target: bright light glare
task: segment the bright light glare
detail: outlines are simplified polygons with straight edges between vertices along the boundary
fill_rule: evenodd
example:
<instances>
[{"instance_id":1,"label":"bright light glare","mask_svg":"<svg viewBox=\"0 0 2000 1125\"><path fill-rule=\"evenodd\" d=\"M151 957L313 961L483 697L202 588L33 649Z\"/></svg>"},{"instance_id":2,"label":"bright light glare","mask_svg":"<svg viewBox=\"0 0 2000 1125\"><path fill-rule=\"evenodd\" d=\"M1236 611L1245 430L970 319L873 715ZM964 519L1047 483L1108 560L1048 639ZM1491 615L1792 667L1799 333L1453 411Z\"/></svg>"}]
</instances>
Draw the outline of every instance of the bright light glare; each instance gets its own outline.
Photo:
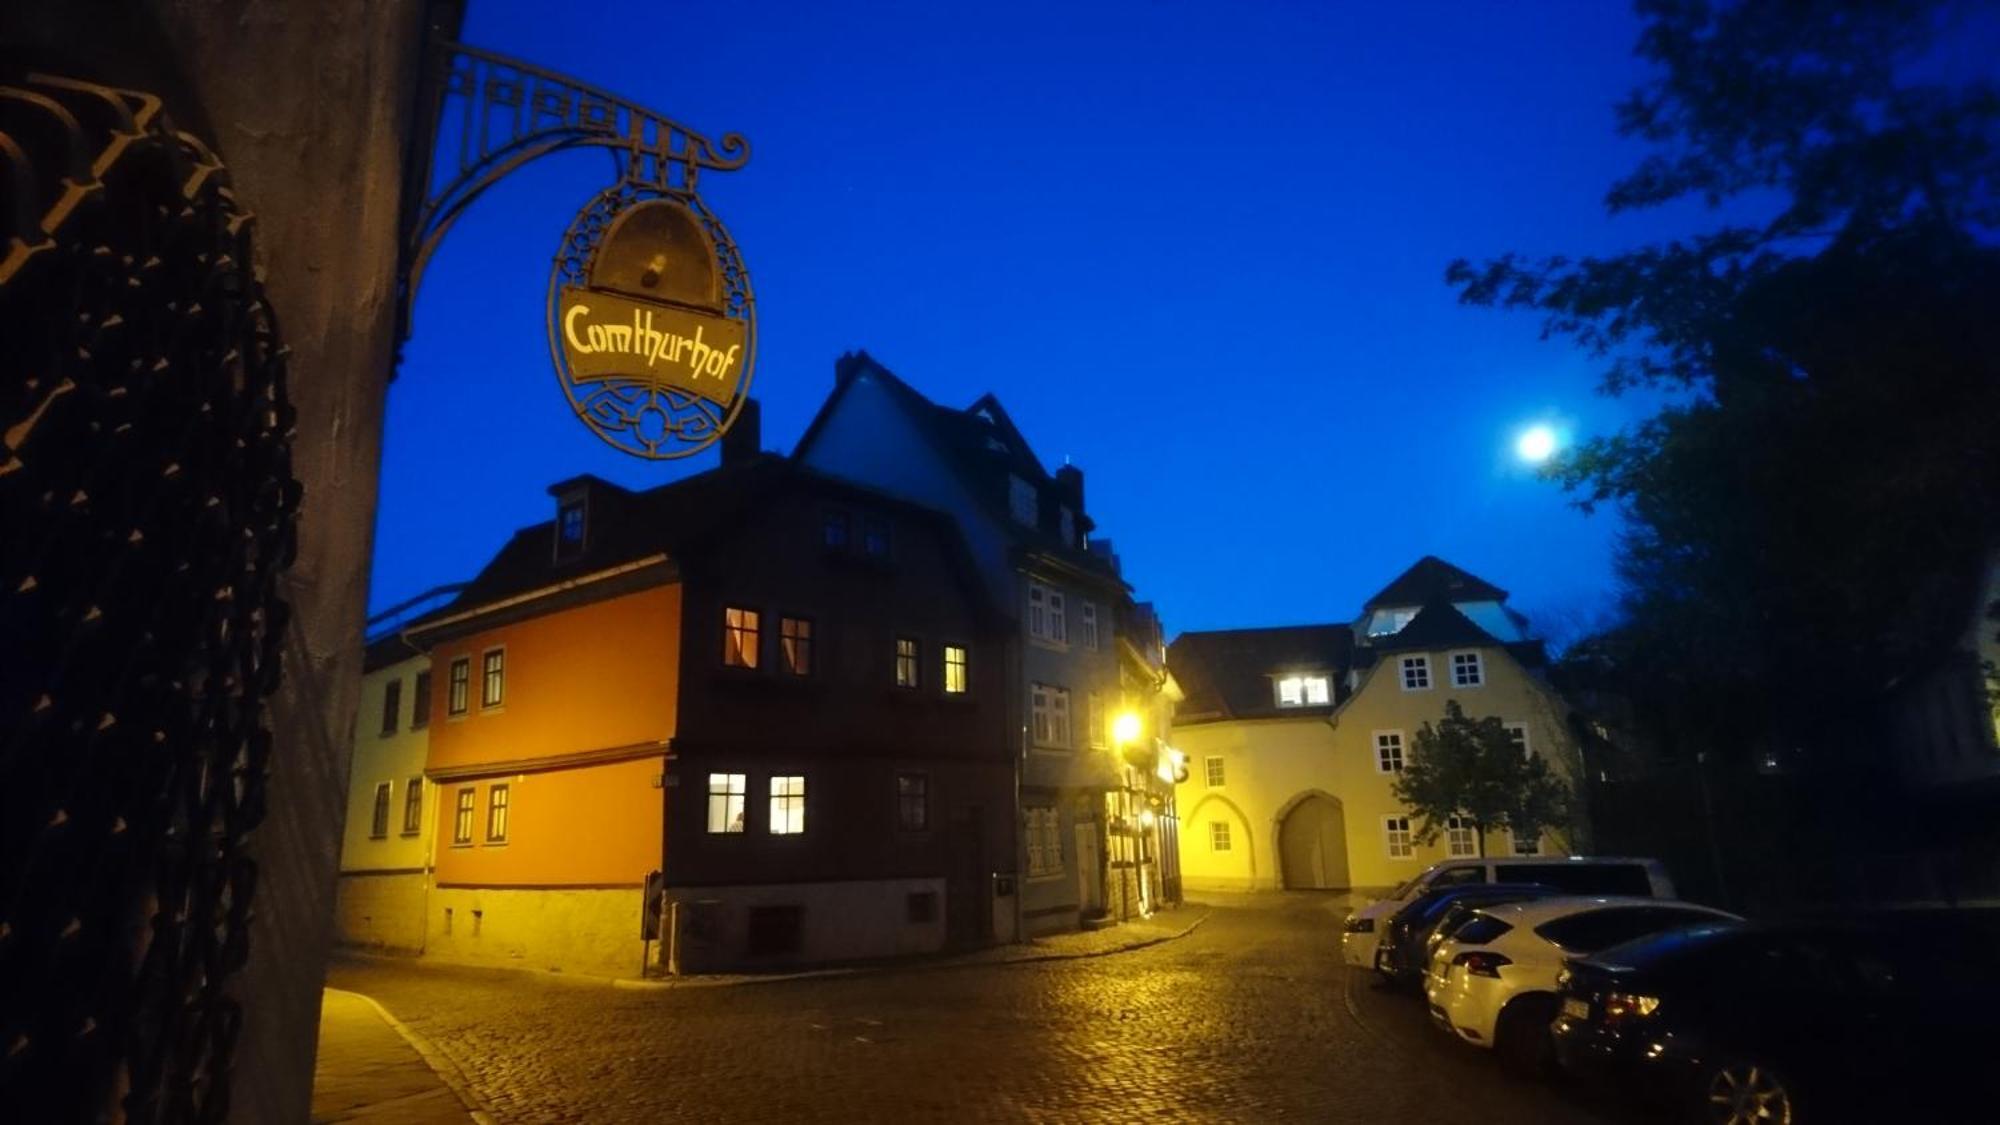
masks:
<instances>
[{"instance_id":1,"label":"bright light glare","mask_svg":"<svg viewBox=\"0 0 2000 1125\"><path fill-rule=\"evenodd\" d=\"M1142 721L1138 715L1130 711L1123 711L1114 718L1112 733L1115 741L1122 744L1134 742L1139 738L1142 728Z\"/></svg>"},{"instance_id":2,"label":"bright light glare","mask_svg":"<svg viewBox=\"0 0 2000 1125\"><path fill-rule=\"evenodd\" d=\"M1522 433L1516 443L1516 454L1524 461L1537 464L1547 461L1556 451L1558 440L1554 430L1544 424L1531 427Z\"/></svg>"}]
</instances>

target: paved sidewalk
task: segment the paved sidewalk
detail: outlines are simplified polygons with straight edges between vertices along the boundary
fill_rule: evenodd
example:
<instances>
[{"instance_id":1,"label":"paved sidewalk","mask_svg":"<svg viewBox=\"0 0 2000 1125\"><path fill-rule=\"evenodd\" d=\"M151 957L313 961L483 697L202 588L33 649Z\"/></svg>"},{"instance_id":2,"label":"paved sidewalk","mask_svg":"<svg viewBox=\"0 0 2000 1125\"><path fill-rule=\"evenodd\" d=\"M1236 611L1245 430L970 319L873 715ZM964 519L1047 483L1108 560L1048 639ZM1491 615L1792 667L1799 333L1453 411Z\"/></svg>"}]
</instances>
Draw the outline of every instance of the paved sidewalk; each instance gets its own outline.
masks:
<instances>
[{"instance_id":1,"label":"paved sidewalk","mask_svg":"<svg viewBox=\"0 0 2000 1125\"><path fill-rule=\"evenodd\" d=\"M371 1125L468 1125L489 1120L484 1114L472 1112L460 1095L420 1052L417 1041L369 997L329 987L323 994L311 1120L316 1123L365 1122Z\"/></svg>"}]
</instances>

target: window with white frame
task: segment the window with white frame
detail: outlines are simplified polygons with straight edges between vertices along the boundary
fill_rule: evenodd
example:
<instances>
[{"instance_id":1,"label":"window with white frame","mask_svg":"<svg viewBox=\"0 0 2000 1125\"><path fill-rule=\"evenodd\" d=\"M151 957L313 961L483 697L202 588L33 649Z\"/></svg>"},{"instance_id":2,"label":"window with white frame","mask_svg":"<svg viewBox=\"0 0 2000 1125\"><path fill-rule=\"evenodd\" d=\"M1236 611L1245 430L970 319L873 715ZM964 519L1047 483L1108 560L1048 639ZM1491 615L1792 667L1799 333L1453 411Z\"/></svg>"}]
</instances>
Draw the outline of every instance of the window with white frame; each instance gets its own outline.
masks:
<instances>
[{"instance_id":1,"label":"window with white frame","mask_svg":"<svg viewBox=\"0 0 2000 1125\"><path fill-rule=\"evenodd\" d=\"M386 736L394 734L398 728L402 682L400 677L387 681L384 693L380 734Z\"/></svg>"},{"instance_id":2,"label":"window with white frame","mask_svg":"<svg viewBox=\"0 0 2000 1125\"><path fill-rule=\"evenodd\" d=\"M1225 769L1224 758L1220 756L1207 756L1204 760L1204 774L1207 787L1215 788L1225 785Z\"/></svg>"},{"instance_id":3,"label":"window with white frame","mask_svg":"<svg viewBox=\"0 0 2000 1125\"><path fill-rule=\"evenodd\" d=\"M1227 821L1213 820L1209 822L1209 834L1211 850L1215 852L1227 852L1231 850L1231 827Z\"/></svg>"},{"instance_id":4,"label":"window with white frame","mask_svg":"<svg viewBox=\"0 0 2000 1125\"><path fill-rule=\"evenodd\" d=\"M1398 773L1404 768L1404 738L1402 730L1394 731L1376 731L1374 736L1377 759L1377 768L1380 773Z\"/></svg>"},{"instance_id":5,"label":"window with white frame","mask_svg":"<svg viewBox=\"0 0 2000 1125\"><path fill-rule=\"evenodd\" d=\"M790 775L786 776L773 776L770 780L770 801L768 831L772 835L802 834L805 828L806 804L806 782L804 776Z\"/></svg>"},{"instance_id":6,"label":"window with white frame","mask_svg":"<svg viewBox=\"0 0 2000 1125\"><path fill-rule=\"evenodd\" d=\"M1411 858L1414 854L1414 845L1409 816L1387 816L1383 819L1385 846L1389 858Z\"/></svg>"},{"instance_id":7,"label":"window with white frame","mask_svg":"<svg viewBox=\"0 0 2000 1125\"><path fill-rule=\"evenodd\" d=\"M1515 834L1510 829L1509 833L1513 854L1517 856L1533 856L1541 854L1541 845L1540 834L1525 836Z\"/></svg>"},{"instance_id":8,"label":"window with white frame","mask_svg":"<svg viewBox=\"0 0 2000 1125\"><path fill-rule=\"evenodd\" d=\"M1107 732L1100 694L1096 692L1089 692L1087 698L1087 717L1089 744L1094 749L1103 749L1107 744Z\"/></svg>"},{"instance_id":9,"label":"window with white frame","mask_svg":"<svg viewBox=\"0 0 2000 1125\"><path fill-rule=\"evenodd\" d=\"M919 662L919 643L915 638L899 637L895 639L894 683L896 687L909 688L918 688Z\"/></svg>"},{"instance_id":10,"label":"window with white frame","mask_svg":"<svg viewBox=\"0 0 2000 1125\"><path fill-rule=\"evenodd\" d=\"M897 778L898 828L905 832L920 832L928 830L928 777L922 774L899 774Z\"/></svg>"},{"instance_id":11,"label":"window with white frame","mask_svg":"<svg viewBox=\"0 0 2000 1125\"><path fill-rule=\"evenodd\" d=\"M510 801L510 786L506 784L494 784L489 787L488 810L486 832L486 842L490 844L506 843L508 836Z\"/></svg>"},{"instance_id":12,"label":"window with white frame","mask_svg":"<svg viewBox=\"0 0 2000 1125\"><path fill-rule=\"evenodd\" d=\"M808 619L793 617L781 617L781 656L785 671L796 676L806 676L811 674L813 665L813 635L812 622Z\"/></svg>"},{"instance_id":13,"label":"window with white frame","mask_svg":"<svg viewBox=\"0 0 2000 1125\"><path fill-rule=\"evenodd\" d=\"M448 686L448 715L465 715L468 709L469 687L469 657L461 656L454 659L450 664Z\"/></svg>"},{"instance_id":14,"label":"window with white frame","mask_svg":"<svg viewBox=\"0 0 2000 1125\"><path fill-rule=\"evenodd\" d=\"M1448 857L1467 857L1477 855L1477 844L1473 822L1469 817L1451 816L1446 819L1446 833Z\"/></svg>"},{"instance_id":15,"label":"window with white frame","mask_svg":"<svg viewBox=\"0 0 2000 1125\"><path fill-rule=\"evenodd\" d=\"M1278 707L1324 706L1330 702L1330 677L1323 675L1289 675L1279 677L1274 681Z\"/></svg>"},{"instance_id":16,"label":"window with white frame","mask_svg":"<svg viewBox=\"0 0 2000 1125\"><path fill-rule=\"evenodd\" d=\"M421 776L407 778L403 815L402 834L413 835L420 833L422 825L423 780Z\"/></svg>"},{"instance_id":17,"label":"window with white frame","mask_svg":"<svg viewBox=\"0 0 2000 1125\"><path fill-rule=\"evenodd\" d=\"M1474 651L1453 653L1451 657L1453 686L1461 688L1479 687L1484 684L1482 659L1480 653Z\"/></svg>"},{"instance_id":18,"label":"window with white frame","mask_svg":"<svg viewBox=\"0 0 2000 1125\"><path fill-rule=\"evenodd\" d=\"M1029 605L1029 631L1031 638L1057 644L1067 644L1066 613L1065 597L1062 592L1039 582L1030 582L1028 591Z\"/></svg>"},{"instance_id":19,"label":"window with white frame","mask_svg":"<svg viewBox=\"0 0 2000 1125\"><path fill-rule=\"evenodd\" d=\"M1038 492L1032 483L1016 475L1009 475L1009 503L1010 513L1016 521L1028 527L1036 527L1039 522Z\"/></svg>"},{"instance_id":20,"label":"window with white frame","mask_svg":"<svg viewBox=\"0 0 2000 1125\"><path fill-rule=\"evenodd\" d=\"M964 694L969 690L968 667L968 651L965 646L955 645L944 645L943 650L943 687L946 694Z\"/></svg>"},{"instance_id":21,"label":"window with white frame","mask_svg":"<svg viewBox=\"0 0 2000 1125\"><path fill-rule=\"evenodd\" d=\"M1036 877L1060 874L1062 870L1060 823L1058 811L1053 808L1028 808L1026 812L1027 825L1026 838L1029 877Z\"/></svg>"},{"instance_id":22,"label":"window with white frame","mask_svg":"<svg viewBox=\"0 0 2000 1125\"><path fill-rule=\"evenodd\" d=\"M1032 736L1037 745L1061 748L1071 748L1070 705L1069 690L1056 686L1037 683L1032 685L1031 696Z\"/></svg>"},{"instance_id":23,"label":"window with white frame","mask_svg":"<svg viewBox=\"0 0 2000 1125\"><path fill-rule=\"evenodd\" d=\"M1082 644L1089 650L1094 651L1099 650L1099 639L1097 609L1096 603L1086 600L1080 604L1080 628Z\"/></svg>"},{"instance_id":24,"label":"window with white frame","mask_svg":"<svg viewBox=\"0 0 2000 1125\"><path fill-rule=\"evenodd\" d=\"M1518 748L1525 759L1531 752L1528 728L1526 723L1515 722L1504 724L1510 741Z\"/></svg>"},{"instance_id":25,"label":"window with white frame","mask_svg":"<svg viewBox=\"0 0 2000 1125\"><path fill-rule=\"evenodd\" d=\"M741 833L745 831L745 812L747 789L747 775L739 773L710 773L708 780L707 833Z\"/></svg>"},{"instance_id":26,"label":"window with white frame","mask_svg":"<svg viewBox=\"0 0 2000 1125\"><path fill-rule=\"evenodd\" d=\"M723 663L728 666L754 669L758 667L760 631L760 614L756 610L738 607L726 607Z\"/></svg>"},{"instance_id":27,"label":"window with white frame","mask_svg":"<svg viewBox=\"0 0 2000 1125\"><path fill-rule=\"evenodd\" d=\"M1402 656L1400 664L1402 688L1406 691L1427 690L1432 687L1427 654Z\"/></svg>"},{"instance_id":28,"label":"window with white frame","mask_svg":"<svg viewBox=\"0 0 2000 1125\"><path fill-rule=\"evenodd\" d=\"M472 787L463 787L456 790L455 801L453 835L453 845L470 846L473 840L474 820L476 813L476 789Z\"/></svg>"},{"instance_id":29,"label":"window with white frame","mask_svg":"<svg viewBox=\"0 0 2000 1125\"><path fill-rule=\"evenodd\" d=\"M392 783L383 781L375 786L370 832L372 838L387 837L392 793Z\"/></svg>"},{"instance_id":30,"label":"window with white frame","mask_svg":"<svg viewBox=\"0 0 2000 1125\"><path fill-rule=\"evenodd\" d=\"M505 678L505 649L496 648L485 651L482 658L482 680L481 705L483 709L498 707L504 702Z\"/></svg>"}]
</instances>

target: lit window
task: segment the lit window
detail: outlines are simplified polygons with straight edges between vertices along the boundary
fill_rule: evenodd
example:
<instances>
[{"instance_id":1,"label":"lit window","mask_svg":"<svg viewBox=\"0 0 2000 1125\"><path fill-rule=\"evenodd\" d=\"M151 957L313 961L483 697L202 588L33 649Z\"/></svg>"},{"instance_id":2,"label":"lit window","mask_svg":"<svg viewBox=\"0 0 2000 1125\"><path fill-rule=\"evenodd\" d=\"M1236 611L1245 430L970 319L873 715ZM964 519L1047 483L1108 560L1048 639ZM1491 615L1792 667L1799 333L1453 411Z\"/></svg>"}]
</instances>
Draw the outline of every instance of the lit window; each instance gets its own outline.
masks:
<instances>
[{"instance_id":1,"label":"lit window","mask_svg":"<svg viewBox=\"0 0 2000 1125\"><path fill-rule=\"evenodd\" d=\"M388 831L392 786L390 782L382 782L375 787L370 834L373 838L385 837Z\"/></svg>"},{"instance_id":2,"label":"lit window","mask_svg":"<svg viewBox=\"0 0 2000 1125\"><path fill-rule=\"evenodd\" d=\"M725 638L723 661L726 666L752 668L758 667L760 615L754 610L728 606L725 610Z\"/></svg>"},{"instance_id":3,"label":"lit window","mask_svg":"<svg viewBox=\"0 0 2000 1125\"><path fill-rule=\"evenodd\" d=\"M1426 654L1401 657L1402 686L1405 691L1427 690L1431 687L1430 670Z\"/></svg>"},{"instance_id":4,"label":"lit window","mask_svg":"<svg viewBox=\"0 0 2000 1125\"><path fill-rule=\"evenodd\" d=\"M1463 652L1451 654L1453 685L1462 688L1483 686L1483 670L1481 656L1478 652Z\"/></svg>"},{"instance_id":5,"label":"lit window","mask_svg":"<svg viewBox=\"0 0 2000 1125\"><path fill-rule=\"evenodd\" d=\"M495 649L487 650L482 657L482 685L481 704L483 709L500 706L504 699L504 649Z\"/></svg>"},{"instance_id":6,"label":"lit window","mask_svg":"<svg viewBox=\"0 0 2000 1125\"><path fill-rule=\"evenodd\" d=\"M1107 732L1099 692L1090 692L1087 697L1087 721L1090 747L1102 750L1107 744Z\"/></svg>"},{"instance_id":7,"label":"lit window","mask_svg":"<svg viewBox=\"0 0 2000 1125\"><path fill-rule=\"evenodd\" d=\"M1517 856L1532 856L1539 855L1541 851L1539 834L1525 837L1516 836L1510 831L1513 854Z\"/></svg>"},{"instance_id":8,"label":"lit window","mask_svg":"<svg viewBox=\"0 0 2000 1125\"><path fill-rule=\"evenodd\" d=\"M1415 854L1409 816L1389 816L1384 818L1385 844L1388 858L1408 858Z\"/></svg>"},{"instance_id":9,"label":"lit window","mask_svg":"<svg viewBox=\"0 0 2000 1125\"><path fill-rule=\"evenodd\" d=\"M416 673L413 688L412 713L409 727L413 730L423 729L428 727L432 696L432 677L430 671L426 670Z\"/></svg>"},{"instance_id":10,"label":"lit window","mask_svg":"<svg viewBox=\"0 0 2000 1125\"><path fill-rule=\"evenodd\" d=\"M830 550L846 550L850 540L850 521L847 513L840 511L829 511L825 515L823 523L823 545Z\"/></svg>"},{"instance_id":11,"label":"lit window","mask_svg":"<svg viewBox=\"0 0 2000 1125\"><path fill-rule=\"evenodd\" d=\"M1231 850L1231 829L1229 823L1225 821L1209 821L1209 833L1211 850L1217 852L1227 852Z\"/></svg>"},{"instance_id":12,"label":"lit window","mask_svg":"<svg viewBox=\"0 0 2000 1125\"><path fill-rule=\"evenodd\" d=\"M964 646L946 645L943 650L944 656L944 691L949 694L963 694L969 690L968 667L968 651Z\"/></svg>"},{"instance_id":13,"label":"lit window","mask_svg":"<svg viewBox=\"0 0 2000 1125\"><path fill-rule=\"evenodd\" d=\"M473 838L474 821L476 805L476 792L474 788L466 787L457 790L456 799L453 838L454 845L471 845Z\"/></svg>"},{"instance_id":14,"label":"lit window","mask_svg":"<svg viewBox=\"0 0 2000 1125\"><path fill-rule=\"evenodd\" d=\"M1065 597L1063 593L1039 582L1031 582L1029 586L1029 630L1031 637L1057 644L1067 644Z\"/></svg>"},{"instance_id":15,"label":"lit window","mask_svg":"<svg viewBox=\"0 0 2000 1125\"><path fill-rule=\"evenodd\" d=\"M507 784L493 784L489 789L488 813L486 831L486 842L491 843L505 843L508 837L508 819L510 790Z\"/></svg>"},{"instance_id":16,"label":"lit window","mask_svg":"<svg viewBox=\"0 0 2000 1125\"><path fill-rule=\"evenodd\" d=\"M448 696L448 714L453 715L462 715L467 712L469 695L469 657L462 656L453 660L450 666Z\"/></svg>"},{"instance_id":17,"label":"lit window","mask_svg":"<svg viewBox=\"0 0 2000 1125\"><path fill-rule=\"evenodd\" d=\"M918 685L919 642L912 638L896 638L895 645L894 683L898 687L915 689Z\"/></svg>"},{"instance_id":18,"label":"lit window","mask_svg":"<svg viewBox=\"0 0 2000 1125\"><path fill-rule=\"evenodd\" d=\"M402 681L399 677L388 681L385 686L381 719L381 735L386 736L394 734L398 728L400 711Z\"/></svg>"},{"instance_id":19,"label":"lit window","mask_svg":"<svg viewBox=\"0 0 2000 1125\"><path fill-rule=\"evenodd\" d=\"M1209 756L1204 759L1205 781L1207 787L1214 788L1223 786L1225 782L1225 772L1224 759L1220 756Z\"/></svg>"},{"instance_id":20,"label":"lit window","mask_svg":"<svg viewBox=\"0 0 2000 1125\"><path fill-rule=\"evenodd\" d=\"M1094 651L1099 650L1099 636L1096 603L1089 601L1083 601L1080 606L1080 627L1082 643L1088 649Z\"/></svg>"},{"instance_id":21,"label":"lit window","mask_svg":"<svg viewBox=\"0 0 2000 1125\"><path fill-rule=\"evenodd\" d=\"M1504 724L1509 739L1520 751L1524 758L1530 755L1531 751L1527 724L1517 722Z\"/></svg>"},{"instance_id":22,"label":"lit window","mask_svg":"<svg viewBox=\"0 0 2000 1125\"><path fill-rule=\"evenodd\" d=\"M418 833L421 829L423 794L423 778L419 776L409 778L406 783L402 830L403 834L410 835Z\"/></svg>"},{"instance_id":23,"label":"lit window","mask_svg":"<svg viewBox=\"0 0 2000 1125\"><path fill-rule=\"evenodd\" d=\"M928 829L928 785L926 776L919 774L904 774L897 776L898 824L900 830L908 832L920 832Z\"/></svg>"},{"instance_id":24,"label":"lit window","mask_svg":"<svg viewBox=\"0 0 2000 1125\"><path fill-rule=\"evenodd\" d=\"M864 521L863 542L863 550L867 555L875 557L887 557L890 551L890 535L889 526L885 520L871 518Z\"/></svg>"},{"instance_id":25,"label":"lit window","mask_svg":"<svg viewBox=\"0 0 2000 1125\"><path fill-rule=\"evenodd\" d=\"M1477 850L1474 827L1470 818L1458 816L1447 817L1446 828L1448 855L1452 857L1476 856Z\"/></svg>"},{"instance_id":26,"label":"lit window","mask_svg":"<svg viewBox=\"0 0 2000 1125\"><path fill-rule=\"evenodd\" d=\"M1037 526L1039 522L1038 493L1031 483L1016 475L1009 475L1009 502L1010 512L1015 521L1031 528Z\"/></svg>"},{"instance_id":27,"label":"lit window","mask_svg":"<svg viewBox=\"0 0 2000 1125\"><path fill-rule=\"evenodd\" d=\"M710 773L708 779L707 832L712 833L741 833L745 831L744 823L747 788L747 775L740 774Z\"/></svg>"},{"instance_id":28,"label":"lit window","mask_svg":"<svg viewBox=\"0 0 2000 1125\"><path fill-rule=\"evenodd\" d=\"M809 675L812 671L813 647L812 624L809 620L784 616L781 620L781 652L784 669L788 673L799 676Z\"/></svg>"},{"instance_id":29,"label":"lit window","mask_svg":"<svg viewBox=\"0 0 2000 1125\"><path fill-rule=\"evenodd\" d=\"M1323 706L1330 702L1330 677L1323 675L1294 675L1277 678L1276 684L1278 707Z\"/></svg>"},{"instance_id":30,"label":"lit window","mask_svg":"<svg viewBox=\"0 0 2000 1125\"><path fill-rule=\"evenodd\" d=\"M1374 736L1376 747L1378 772L1385 773L1401 772L1404 765L1404 743L1402 731L1377 731Z\"/></svg>"},{"instance_id":31,"label":"lit window","mask_svg":"<svg viewBox=\"0 0 2000 1125\"><path fill-rule=\"evenodd\" d=\"M1033 741L1038 745L1065 748L1071 747L1069 693L1067 689L1039 683L1032 685L1031 704Z\"/></svg>"},{"instance_id":32,"label":"lit window","mask_svg":"<svg viewBox=\"0 0 2000 1125\"><path fill-rule=\"evenodd\" d=\"M770 780L770 805L768 831L772 835L801 834L805 828L805 779L801 776L773 776Z\"/></svg>"}]
</instances>

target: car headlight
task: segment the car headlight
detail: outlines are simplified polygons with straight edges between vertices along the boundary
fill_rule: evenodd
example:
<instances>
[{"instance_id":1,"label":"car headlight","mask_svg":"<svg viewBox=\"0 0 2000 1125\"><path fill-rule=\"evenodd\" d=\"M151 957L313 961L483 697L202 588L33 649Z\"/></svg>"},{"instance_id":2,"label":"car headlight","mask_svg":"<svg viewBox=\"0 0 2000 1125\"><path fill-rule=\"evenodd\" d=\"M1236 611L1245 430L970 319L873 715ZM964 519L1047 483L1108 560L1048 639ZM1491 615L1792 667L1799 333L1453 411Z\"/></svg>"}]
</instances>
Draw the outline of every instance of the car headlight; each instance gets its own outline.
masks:
<instances>
[{"instance_id":1,"label":"car headlight","mask_svg":"<svg viewBox=\"0 0 2000 1125\"><path fill-rule=\"evenodd\" d=\"M1345 932L1358 934L1373 933L1375 929L1375 918L1353 917L1347 920L1344 926Z\"/></svg>"}]
</instances>

